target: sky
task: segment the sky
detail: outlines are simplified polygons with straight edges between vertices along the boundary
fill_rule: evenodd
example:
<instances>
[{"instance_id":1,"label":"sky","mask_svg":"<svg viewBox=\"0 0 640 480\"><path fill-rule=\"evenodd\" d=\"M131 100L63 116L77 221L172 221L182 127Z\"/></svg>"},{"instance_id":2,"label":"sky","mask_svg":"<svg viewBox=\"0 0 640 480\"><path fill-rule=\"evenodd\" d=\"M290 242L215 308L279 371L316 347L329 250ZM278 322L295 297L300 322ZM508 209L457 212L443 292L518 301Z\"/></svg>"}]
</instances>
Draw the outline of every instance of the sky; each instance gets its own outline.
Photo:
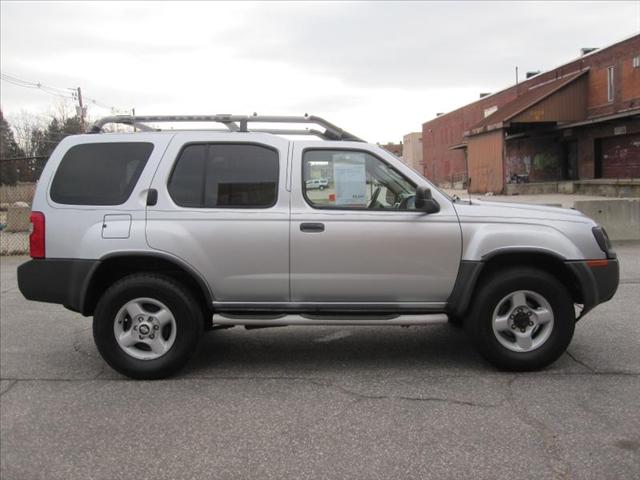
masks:
<instances>
[{"instance_id":1,"label":"sky","mask_svg":"<svg viewBox=\"0 0 640 480\"><path fill-rule=\"evenodd\" d=\"M602 47L640 32L640 1L620 2L262 2L179 2L0 2L0 70L4 74L30 82L40 82L57 90L20 87L2 80L0 94L0 106L9 120L23 114L48 115L72 88L81 86L93 118L135 108L137 115L234 113L239 114L300 115L306 113L321 116L370 142L399 142L404 134L421 130L421 125L439 112L447 112L476 100L481 92L496 92L514 83L516 65L523 79L525 71L548 70L577 57L581 47Z\"/></svg>"}]
</instances>

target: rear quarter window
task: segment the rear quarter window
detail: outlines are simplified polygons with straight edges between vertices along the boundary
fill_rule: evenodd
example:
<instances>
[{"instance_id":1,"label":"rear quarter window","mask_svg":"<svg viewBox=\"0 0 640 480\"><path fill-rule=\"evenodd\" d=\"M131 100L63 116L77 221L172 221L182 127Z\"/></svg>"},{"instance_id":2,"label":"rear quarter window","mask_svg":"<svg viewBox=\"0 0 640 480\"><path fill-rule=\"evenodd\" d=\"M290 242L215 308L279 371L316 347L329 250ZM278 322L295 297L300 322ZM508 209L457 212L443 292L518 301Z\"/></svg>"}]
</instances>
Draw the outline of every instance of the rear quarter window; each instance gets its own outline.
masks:
<instances>
[{"instance_id":1,"label":"rear quarter window","mask_svg":"<svg viewBox=\"0 0 640 480\"><path fill-rule=\"evenodd\" d=\"M271 208L276 202L277 198L279 159L277 152L270 147L254 144L225 144L207 143L205 144L189 144L183 149L176 162L168 183L168 192L175 203L180 206L194 208Z\"/></svg>"},{"instance_id":2,"label":"rear quarter window","mask_svg":"<svg viewBox=\"0 0 640 480\"><path fill-rule=\"evenodd\" d=\"M76 145L68 150L62 159L54 176L50 191L50 197L55 203L74 205L119 205L125 203L130 196L153 150L153 144L146 142L128 142L124 143L96 143Z\"/></svg>"}]
</instances>

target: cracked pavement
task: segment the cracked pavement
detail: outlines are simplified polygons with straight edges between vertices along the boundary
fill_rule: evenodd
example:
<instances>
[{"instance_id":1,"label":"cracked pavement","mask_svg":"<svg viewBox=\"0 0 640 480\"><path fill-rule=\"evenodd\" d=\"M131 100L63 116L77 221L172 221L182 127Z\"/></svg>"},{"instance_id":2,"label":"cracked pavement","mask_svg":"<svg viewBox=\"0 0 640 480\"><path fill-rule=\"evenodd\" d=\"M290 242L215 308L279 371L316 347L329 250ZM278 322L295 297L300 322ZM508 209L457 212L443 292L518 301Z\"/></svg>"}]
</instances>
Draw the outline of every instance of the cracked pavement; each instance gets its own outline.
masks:
<instances>
[{"instance_id":1,"label":"cracked pavement","mask_svg":"<svg viewBox=\"0 0 640 480\"><path fill-rule=\"evenodd\" d=\"M442 478L631 479L640 477L640 317L636 303L640 295L640 244L627 244L617 247L622 266L622 282L613 300L596 308L579 323L568 353L552 366L538 373L517 374L497 372L476 354L462 331L447 325L424 327L290 327L248 331L238 328L207 333L193 361L178 377L168 381L136 382L120 376L102 362L93 344L89 320L58 306L24 301L15 285L15 269L25 258L2 257L0 265L0 479L44 479L313 478L333 479Z\"/></svg>"}]
</instances>

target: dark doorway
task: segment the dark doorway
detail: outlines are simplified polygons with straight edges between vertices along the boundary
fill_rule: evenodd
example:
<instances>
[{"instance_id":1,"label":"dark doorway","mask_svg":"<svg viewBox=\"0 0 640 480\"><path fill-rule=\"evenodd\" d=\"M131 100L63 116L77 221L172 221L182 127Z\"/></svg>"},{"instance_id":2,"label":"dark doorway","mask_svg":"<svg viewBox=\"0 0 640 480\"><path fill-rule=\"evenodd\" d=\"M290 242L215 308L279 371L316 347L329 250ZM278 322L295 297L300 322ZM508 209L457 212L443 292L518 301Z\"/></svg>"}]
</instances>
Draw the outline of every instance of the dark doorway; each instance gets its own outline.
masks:
<instances>
[{"instance_id":1,"label":"dark doorway","mask_svg":"<svg viewBox=\"0 0 640 480\"><path fill-rule=\"evenodd\" d=\"M572 140L563 143L563 151L562 174L563 180L578 180L578 145L576 140Z\"/></svg>"},{"instance_id":2,"label":"dark doorway","mask_svg":"<svg viewBox=\"0 0 640 480\"><path fill-rule=\"evenodd\" d=\"M594 179L602 178L602 165L603 161L602 150L602 139L595 139L594 144L594 160L595 158L594 167Z\"/></svg>"}]
</instances>

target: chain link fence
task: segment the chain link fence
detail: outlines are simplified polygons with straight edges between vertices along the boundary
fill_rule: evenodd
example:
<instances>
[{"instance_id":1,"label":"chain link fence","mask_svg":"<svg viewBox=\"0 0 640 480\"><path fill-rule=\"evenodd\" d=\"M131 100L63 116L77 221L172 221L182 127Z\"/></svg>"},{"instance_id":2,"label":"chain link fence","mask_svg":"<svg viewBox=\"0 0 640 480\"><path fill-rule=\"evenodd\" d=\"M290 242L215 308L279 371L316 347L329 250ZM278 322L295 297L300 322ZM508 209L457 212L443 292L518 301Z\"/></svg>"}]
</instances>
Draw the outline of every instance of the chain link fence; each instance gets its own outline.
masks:
<instances>
[{"instance_id":1,"label":"chain link fence","mask_svg":"<svg viewBox=\"0 0 640 480\"><path fill-rule=\"evenodd\" d=\"M43 157L21 157L19 158L7 158L1 159L2 175L0 186L0 255L25 255L29 253L29 247L30 221L29 216L37 182L44 166Z\"/></svg>"}]
</instances>

